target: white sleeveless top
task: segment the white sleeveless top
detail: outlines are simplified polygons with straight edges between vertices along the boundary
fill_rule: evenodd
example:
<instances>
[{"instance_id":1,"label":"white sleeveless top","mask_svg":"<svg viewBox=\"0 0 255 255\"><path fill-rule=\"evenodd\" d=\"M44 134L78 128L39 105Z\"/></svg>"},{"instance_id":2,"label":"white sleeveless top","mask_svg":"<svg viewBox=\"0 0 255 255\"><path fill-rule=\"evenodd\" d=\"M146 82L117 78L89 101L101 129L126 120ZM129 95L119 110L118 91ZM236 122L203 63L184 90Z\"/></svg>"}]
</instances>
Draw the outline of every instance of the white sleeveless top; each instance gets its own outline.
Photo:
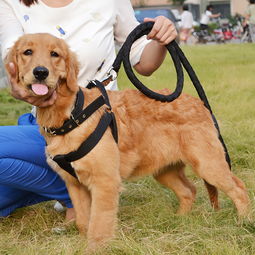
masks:
<instances>
[{"instance_id":1,"label":"white sleeveless top","mask_svg":"<svg viewBox=\"0 0 255 255\"><path fill-rule=\"evenodd\" d=\"M123 44L128 34L139 24L135 18L131 4L129 0L74 0L66 6L57 8L50 7L46 5L40 0L35 4L28 7L23 4L18 0L0 0L0 40L2 51L2 59L6 56L8 50L21 35L29 33L49 33L66 41L73 52L75 52L80 63L80 71L78 79L79 85L86 86L88 82L93 79L102 80L110 68L115 58L116 52L115 46ZM144 37L136 41L132 48L130 58L133 65L138 63L144 47L149 41ZM108 85L108 89L117 89L117 83L112 83Z\"/></svg>"}]
</instances>

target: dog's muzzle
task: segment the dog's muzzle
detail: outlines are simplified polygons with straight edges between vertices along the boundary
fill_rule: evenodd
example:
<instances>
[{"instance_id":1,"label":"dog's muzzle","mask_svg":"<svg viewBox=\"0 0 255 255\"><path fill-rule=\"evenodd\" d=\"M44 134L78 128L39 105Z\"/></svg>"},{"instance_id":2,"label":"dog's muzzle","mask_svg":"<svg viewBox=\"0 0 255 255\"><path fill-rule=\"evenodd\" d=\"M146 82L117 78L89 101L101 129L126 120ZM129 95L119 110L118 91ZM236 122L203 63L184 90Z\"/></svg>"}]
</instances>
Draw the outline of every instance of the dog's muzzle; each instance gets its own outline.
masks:
<instances>
[{"instance_id":1,"label":"dog's muzzle","mask_svg":"<svg viewBox=\"0 0 255 255\"><path fill-rule=\"evenodd\" d=\"M31 88L33 92L37 95L42 96L48 94L49 90L48 86L45 84L44 83L45 79L49 76L49 71L46 67L40 66L38 66L33 69L33 74L37 82L33 84L31 84Z\"/></svg>"}]
</instances>

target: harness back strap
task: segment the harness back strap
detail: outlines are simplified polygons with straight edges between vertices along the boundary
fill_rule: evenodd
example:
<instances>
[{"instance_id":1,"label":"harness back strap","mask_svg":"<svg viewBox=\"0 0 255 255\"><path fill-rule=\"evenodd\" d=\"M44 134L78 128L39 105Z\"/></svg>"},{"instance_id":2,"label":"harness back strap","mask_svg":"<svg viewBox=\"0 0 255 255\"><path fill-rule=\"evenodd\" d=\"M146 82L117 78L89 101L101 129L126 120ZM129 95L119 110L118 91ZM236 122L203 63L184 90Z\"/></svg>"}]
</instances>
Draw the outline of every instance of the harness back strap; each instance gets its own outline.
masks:
<instances>
[{"instance_id":1,"label":"harness back strap","mask_svg":"<svg viewBox=\"0 0 255 255\"><path fill-rule=\"evenodd\" d=\"M75 116L79 115L80 111L82 111L84 105L85 97L84 99L84 94L81 89L80 87L76 97L76 100L73 111L72 110L72 115Z\"/></svg>"},{"instance_id":2,"label":"harness back strap","mask_svg":"<svg viewBox=\"0 0 255 255\"><path fill-rule=\"evenodd\" d=\"M110 110L111 108L111 107L108 95L106 91L105 87L101 82L97 80L94 80L90 82L87 86L88 89L90 89L94 87L97 87L100 91L101 92L103 97L105 101L105 103L109 108Z\"/></svg>"}]
</instances>

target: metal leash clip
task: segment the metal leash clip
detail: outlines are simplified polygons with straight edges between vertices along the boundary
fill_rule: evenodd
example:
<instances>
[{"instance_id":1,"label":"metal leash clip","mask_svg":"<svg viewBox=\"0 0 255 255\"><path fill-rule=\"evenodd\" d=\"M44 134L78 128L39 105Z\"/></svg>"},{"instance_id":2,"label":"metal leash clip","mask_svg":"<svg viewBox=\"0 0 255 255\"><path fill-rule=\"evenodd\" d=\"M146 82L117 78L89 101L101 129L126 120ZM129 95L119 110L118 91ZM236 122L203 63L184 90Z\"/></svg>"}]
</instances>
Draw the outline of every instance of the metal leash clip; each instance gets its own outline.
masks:
<instances>
[{"instance_id":1,"label":"metal leash clip","mask_svg":"<svg viewBox=\"0 0 255 255\"><path fill-rule=\"evenodd\" d=\"M112 66L110 69L106 74L107 74L107 78L105 78L102 82L103 85L106 86L112 81L116 80L117 78L117 73L113 68Z\"/></svg>"}]
</instances>

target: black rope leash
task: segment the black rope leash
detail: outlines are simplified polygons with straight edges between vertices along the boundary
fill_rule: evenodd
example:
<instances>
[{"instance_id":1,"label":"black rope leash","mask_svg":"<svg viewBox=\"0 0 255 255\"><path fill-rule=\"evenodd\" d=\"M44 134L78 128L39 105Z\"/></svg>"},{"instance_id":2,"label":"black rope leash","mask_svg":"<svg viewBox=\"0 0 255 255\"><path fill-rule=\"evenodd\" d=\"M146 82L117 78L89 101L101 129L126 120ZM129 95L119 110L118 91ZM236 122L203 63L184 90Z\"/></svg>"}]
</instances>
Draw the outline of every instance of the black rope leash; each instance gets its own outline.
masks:
<instances>
[{"instance_id":1,"label":"black rope leash","mask_svg":"<svg viewBox=\"0 0 255 255\"><path fill-rule=\"evenodd\" d=\"M176 87L173 93L168 95L163 95L155 92L146 87L135 75L133 71L131 66L129 57L132 44L138 39L142 36L148 34L151 30L155 22L147 22L139 25L130 33L122 47L119 52L113 64L112 68L117 74L123 61L124 68L127 75L129 79L134 85L137 89L150 98L160 101L165 102L170 102L174 100L179 97L182 92L183 88L184 78L182 65L184 67L188 74L200 98L203 102L205 106L211 114L215 127L218 132L218 137L224 149L225 153L225 157L228 164L231 169L231 161L229 156L228 151L220 132L219 126L215 117L211 109L210 105L203 88L195 72L189 62L180 48L177 43L174 41L165 46L170 54L174 64L177 75L177 82Z\"/></svg>"}]
</instances>

